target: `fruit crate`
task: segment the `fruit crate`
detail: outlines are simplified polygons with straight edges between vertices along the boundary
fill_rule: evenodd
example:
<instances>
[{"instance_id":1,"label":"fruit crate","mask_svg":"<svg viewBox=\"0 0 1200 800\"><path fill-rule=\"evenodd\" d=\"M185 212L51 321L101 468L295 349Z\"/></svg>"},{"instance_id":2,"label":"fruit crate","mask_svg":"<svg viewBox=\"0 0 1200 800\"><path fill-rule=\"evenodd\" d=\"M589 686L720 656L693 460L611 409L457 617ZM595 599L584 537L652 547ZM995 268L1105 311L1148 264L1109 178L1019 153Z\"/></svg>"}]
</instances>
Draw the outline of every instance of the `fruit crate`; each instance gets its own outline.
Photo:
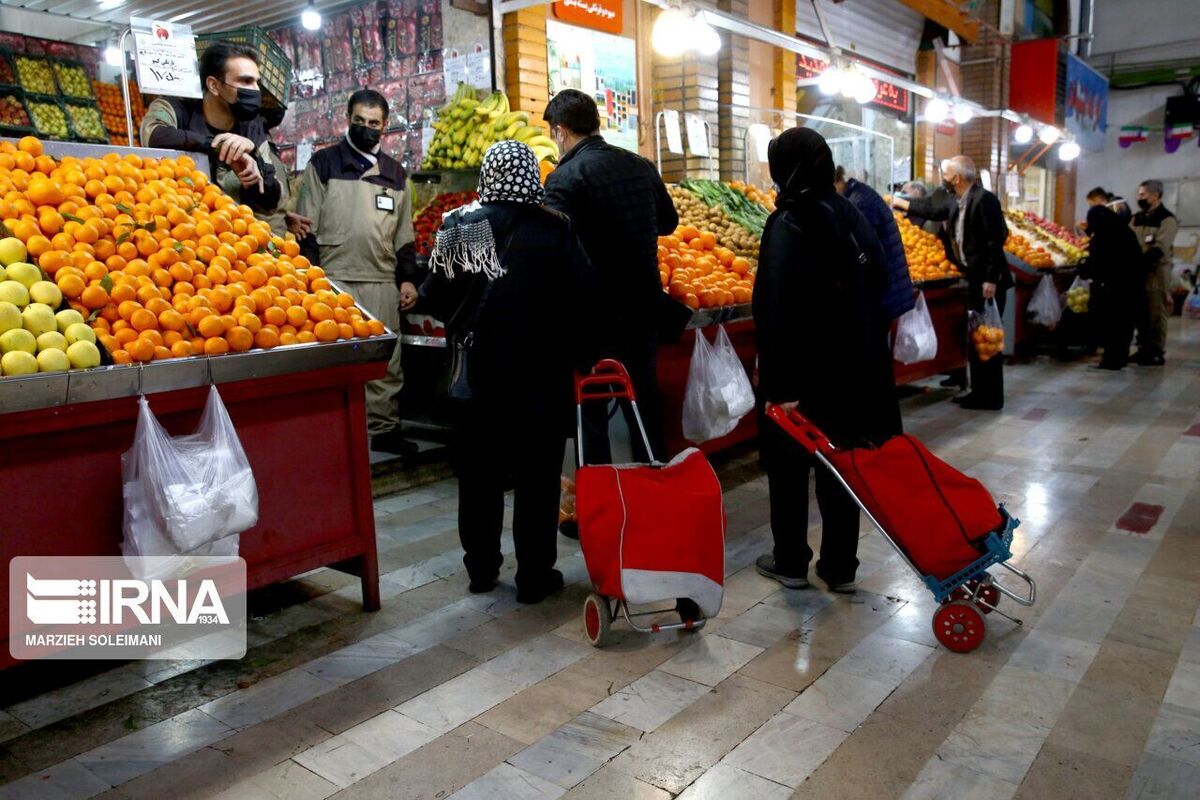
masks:
<instances>
[{"instance_id":1,"label":"fruit crate","mask_svg":"<svg viewBox=\"0 0 1200 800\"><path fill-rule=\"evenodd\" d=\"M27 92L25 100L36 134L44 138L62 141L70 141L74 139L75 135L70 123L70 119L61 101L57 96L36 94ZM62 120L60 128L51 128L45 116L47 112L53 115L51 109L57 109Z\"/></svg>"},{"instance_id":2,"label":"fruit crate","mask_svg":"<svg viewBox=\"0 0 1200 800\"><path fill-rule=\"evenodd\" d=\"M109 143L109 136L105 126L98 105L92 100L63 99L62 104L67 115L68 121L74 133L74 141L104 144Z\"/></svg>"},{"instance_id":3,"label":"fruit crate","mask_svg":"<svg viewBox=\"0 0 1200 800\"><path fill-rule=\"evenodd\" d=\"M263 103L266 107L279 106L286 108L288 104L292 79L292 64L280 46L263 29L253 26L247 26L229 31L196 36L197 52L199 56L211 42L221 41L253 47L259 53L260 85L264 94Z\"/></svg>"},{"instance_id":4,"label":"fruit crate","mask_svg":"<svg viewBox=\"0 0 1200 800\"><path fill-rule=\"evenodd\" d=\"M19 83L11 60L12 56L7 51L0 51L0 87L19 87Z\"/></svg>"},{"instance_id":5,"label":"fruit crate","mask_svg":"<svg viewBox=\"0 0 1200 800\"><path fill-rule=\"evenodd\" d=\"M60 93L64 99L78 99L91 100L95 99L91 85L91 81L85 63L78 61L56 60L51 62L54 74Z\"/></svg>"},{"instance_id":6,"label":"fruit crate","mask_svg":"<svg viewBox=\"0 0 1200 800\"><path fill-rule=\"evenodd\" d=\"M50 62L42 57L19 54L14 54L12 58L14 72L21 87L28 95L56 95L59 91Z\"/></svg>"},{"instance_id":7,"label":"fruit crate","mask_svg":"<svg viewBox=\"0 0 1200 800\"><path fill-rule=\"evenodd\" d=\"M35 129L26 104L24 93L17 87L0 87L0 134L11 136L22 136L34 133ZM19 122L19 114L24 114L24 123Z\"/></svg>"}]
</instances>

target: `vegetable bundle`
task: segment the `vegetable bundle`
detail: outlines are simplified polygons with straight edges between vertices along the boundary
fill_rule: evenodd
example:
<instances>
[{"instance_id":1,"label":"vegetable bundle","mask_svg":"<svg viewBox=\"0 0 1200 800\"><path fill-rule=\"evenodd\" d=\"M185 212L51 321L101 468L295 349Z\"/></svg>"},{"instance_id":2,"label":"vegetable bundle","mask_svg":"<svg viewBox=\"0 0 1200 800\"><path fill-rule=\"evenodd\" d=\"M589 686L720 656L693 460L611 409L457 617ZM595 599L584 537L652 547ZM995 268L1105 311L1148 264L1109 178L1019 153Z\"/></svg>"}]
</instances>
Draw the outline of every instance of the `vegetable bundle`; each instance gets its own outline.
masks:
<instances>
[{"instance_id":1,"label":"vegetable bundle","mask_svg":"<svg viewBox=\"0 0 1200 800\"><path fill-rule=\"evenodd\" d=\"M725 184L717 181L684 179L679 185L697 196L708 206L722 209L736 224L757 235L761 235L769 214L766 208Z\"/></svg>"}]
</instances>

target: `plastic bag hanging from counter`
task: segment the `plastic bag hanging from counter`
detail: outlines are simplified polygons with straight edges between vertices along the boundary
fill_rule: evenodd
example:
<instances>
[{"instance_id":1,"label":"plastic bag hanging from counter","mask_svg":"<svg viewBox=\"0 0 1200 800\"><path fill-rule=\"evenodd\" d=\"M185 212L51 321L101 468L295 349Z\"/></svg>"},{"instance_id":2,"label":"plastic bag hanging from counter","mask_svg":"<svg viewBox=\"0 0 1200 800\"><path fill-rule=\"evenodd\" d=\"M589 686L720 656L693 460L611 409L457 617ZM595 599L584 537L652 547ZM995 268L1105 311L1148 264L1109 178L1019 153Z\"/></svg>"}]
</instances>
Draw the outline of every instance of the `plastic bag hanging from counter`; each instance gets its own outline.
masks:
<instances>
[{"instance_id":1,"label":"plastic bag hanging from counter","mask_svg":"<svg viewBox=\"0 0 1200 800\"><path fill-rule=\"evenodd\" d=\"M1091 281L1078 276L1076 276L1066 294L1067 307L1075 314L1083 314L1088 313L1090 306L1090 293Z\"/></svg>"},{"instance_id":2,"label":"plastic bag hanging from counter","mask_svg":"<svg viewBox=\"0 0 1200 800\"><path fill-rule=\"evenodd\" d=\"M1031 321L1035 324L1050 328L1054 328L1060 321L1063 309L1062 303L1052 277L1047 274L1042 277L1028 305L1028 311Z\"/></svg>"},{"instance_id":3,"label":"plastic bag hanging from counter","mask_svg":"<svg viewBox=\"0 0 1200 800\"><path fill-rule=\"evenodd\" d=\"M923 292L919 292L914 308L903 314L898 322L894 350L894 359L902 363L908 365L934 359L937 354L937 337Z\"/></svg>"},{"instance_id":4,"label":"plastic bag hanging from counter","mask_svg":"<svg viewBox=\"0 0 1200 800\"><path fill-rule=\"evenodd\" d=\"M755 400L752 386L723 326L719 326L715 343L710 345L702 330L698 329L686 385L682 416L682 431L685 438L697 444L724 436L734 430L741 418L753 409Z\"/></svg>"},{"instance_id":5,"label":"plastic bag hanging from counter","mask_svg":"<svg viewBox=\"0 0 1200 800\"><path fill-rule=\"evenodd\" d=\"M136 464L136 478L149 518L181 554L241 532L256 524L258 517L258 497L254 477L242 446L217 389L213 385L196 433L172 438L156 420L145 397L139 398L139 416L131 455ZM137 496L138 491L127 486L126 496Z\"/></svg>"}]
</instances>

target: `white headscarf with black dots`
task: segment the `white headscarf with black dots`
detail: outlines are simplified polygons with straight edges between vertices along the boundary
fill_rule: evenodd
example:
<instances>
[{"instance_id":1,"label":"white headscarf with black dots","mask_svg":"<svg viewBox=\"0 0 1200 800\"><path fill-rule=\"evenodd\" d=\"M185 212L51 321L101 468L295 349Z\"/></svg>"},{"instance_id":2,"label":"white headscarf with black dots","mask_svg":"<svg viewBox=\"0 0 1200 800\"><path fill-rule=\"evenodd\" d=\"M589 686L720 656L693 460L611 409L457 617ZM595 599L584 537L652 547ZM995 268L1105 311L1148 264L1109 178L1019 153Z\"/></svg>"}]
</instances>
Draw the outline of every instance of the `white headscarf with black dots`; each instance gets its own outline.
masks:
<instances>
[{"instance_id":1,"label":"white headscarf with black dots","mask_svg":"<svg viewBox=\"0 0 1200 800\"><path fill-rule=\"evenodd\" d=\"M528 145L515 141L502 141L491 146L486 152L481 166L477 201L448 213L436 237L434 249L430 259L430 268L452 279L463 273L483 273L492 280L504 274L490 223L486 218L475 221L464 221L465 217L480 209L483 204L495 202L513 202L541 206L545 196L541 181L537 158Z\"/></svg>"},{"instance_id":2,"label":"white headscarf with black dots","mask_svg":"<svg viewBox=\"0 0 1200 800\"><path fill-rule=\"evenodd\" d=\"M479 201L483 203L502 201L525 203L535 205L542 204L545 196L537 158L529 146L521 142L508 140L494 143L486 152L482 162L478 187Z\"/></svg>"}]
</instances>

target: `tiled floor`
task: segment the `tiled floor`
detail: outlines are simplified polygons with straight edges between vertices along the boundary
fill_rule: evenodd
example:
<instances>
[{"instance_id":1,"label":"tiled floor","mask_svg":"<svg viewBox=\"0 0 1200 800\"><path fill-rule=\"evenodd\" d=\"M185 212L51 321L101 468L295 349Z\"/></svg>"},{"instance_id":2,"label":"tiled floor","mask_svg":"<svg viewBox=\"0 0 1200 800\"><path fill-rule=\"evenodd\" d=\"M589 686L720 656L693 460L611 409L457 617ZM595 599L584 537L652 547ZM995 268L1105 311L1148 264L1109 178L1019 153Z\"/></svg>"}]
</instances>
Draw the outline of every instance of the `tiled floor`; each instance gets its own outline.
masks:
<instances>
[{"instance_id":1,"label":"tiled floor","mask_svg":"<svg viewBox=\"0 0 1200 800\"><path fill-rule=\"evenodd\" d=\"M563 595L535 608L514 603L510 563L497 592L468 596L455 533L455 488L448 481L376 502L384 609L363 615L352 578L322 569L256 598L248 656L238 663L131 663L40 694L29 692L0 710L0 798L192 798L317 800L321 798L618 798L622 800L789 798L845 799L1198 798L1200 788L1200 323L1174 320L1168 367L1109 373L1044 361L1008 369L1009 404L1001 415L960 411L940 391L904 400L905 424L947 460L978 477L1020 518L1014 561L1038 578L1039 595L1022 628L990 616L986 643L974 653L959 656L938 647L930 628L933 599L876 532L863 531L859 595L784 590L753 573L752 561L769 544L765 483L751 457L723 467L728 516L726 599L722 613L699 634L636 635L619 622L614 643L600 651L585 645L579 623L587 571L574 543L560 541L560 564L569 585Z\"/></svg>"}]
</instances>

